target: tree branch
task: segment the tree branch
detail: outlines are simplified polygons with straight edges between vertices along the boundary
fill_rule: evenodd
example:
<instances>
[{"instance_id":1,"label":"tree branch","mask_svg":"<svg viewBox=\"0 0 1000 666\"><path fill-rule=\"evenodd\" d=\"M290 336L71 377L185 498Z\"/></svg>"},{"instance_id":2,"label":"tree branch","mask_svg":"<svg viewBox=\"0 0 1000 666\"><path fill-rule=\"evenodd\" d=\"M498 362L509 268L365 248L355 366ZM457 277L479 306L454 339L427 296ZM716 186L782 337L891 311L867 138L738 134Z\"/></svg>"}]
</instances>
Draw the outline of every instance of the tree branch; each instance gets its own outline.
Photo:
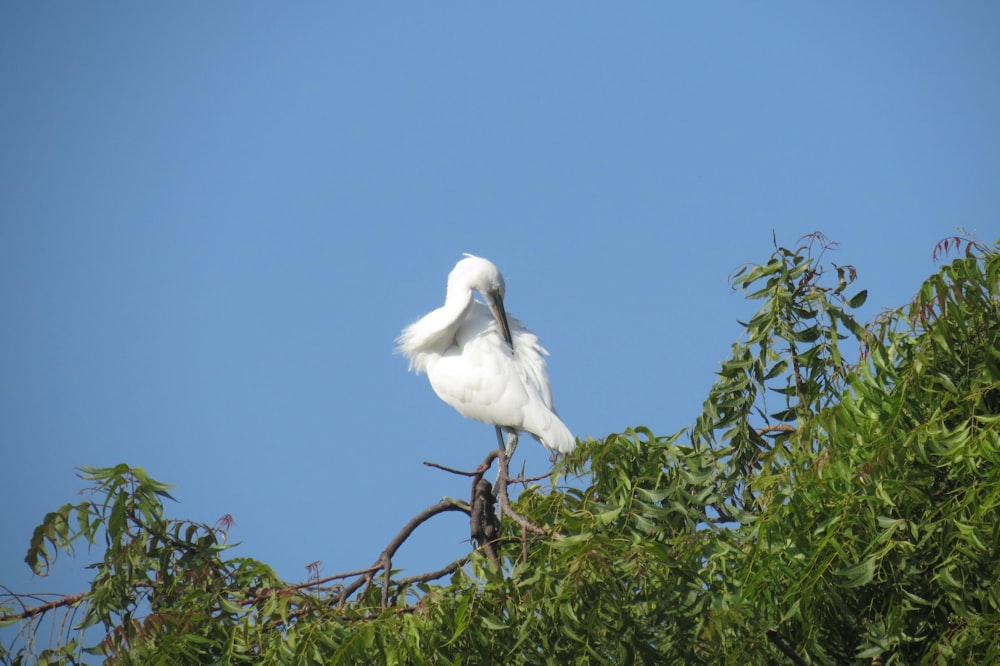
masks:
<instances>
[{"instance_id":1,"label":"tree branch","mask_svg":"<svg viewBox=\"0 0 1000 666\"><path fill-rule=\"evenodd\" d=\"M794 427L788 424L777 424L779 425L768 426L757 429L756 433L761 436L773 433L790 432L795 431Z\"/></svg>"},{"instance_id":2,"label":"tree branch","mask_svg":"<svg viewBox=\"0 0 1000 666\"><path fill-rule=\"evenodd\" d=\"M49 602L46 602L34 607L26 608L20 612L4 614L0 615L0 622L5 622L11 620L20 620L33 618L46 612L62 607L74 605L83 599L87 593L78 593L76 594L64 596ZM10 597L19 599L25 596L34 596L32 595L21 595L10 593Z\"/></svg>"},{"instance_id":3,"label":"tree branch","mask_svg":"<svg viewBox=\"0 0 1000 666\"><path fill-rule=\"evenodd\" d=\"M500 523L494 508L496 502L491 483L478 474L473 480L472 498L470 509L470 535L476 545L482 548L490 561L495 566L499 566L499 561L494 544L500 535Z\"/></svg>"},{"instance_id":4,"label":"tree branch","mask_svg":"<svg viewBox=\"0 0 1000 666\"><path fill-rule=\"evenodd\" d=\"M774 628L770 628L766 630L766 636L777 648L798 666L811 666L811 662L799 656Z\"/></svg>"},{"instance_id":5,"label":"tree branch","mask_svg":"<svg viewBox=\"0 0 1000 666\"><path fill-rule=\"evenodd\" d=\"M474 471L464 471L442 465L434 462L424 461L423 464L427 466L443 470L457 475L468 476L482 476L492 465L493 460L500 456L500 450L496 449L489 452L487 456Z\"/></svg>"},{"instance_id":6,"label":"tree branch","mask_svg":"<svg viewBox=\"0 0 1000 666\"><path fill-rule=\"evenodd\" d=\"M433 572L417 575L402 579L397 582L397 589L390 599L390 604L394 604L398 597L399 591L409 585L419 582L426 582L437 579L454 572L464 565L469 561L469 556L457 559L442 569Z\"/></svg>"},{"instance_id":7,"label":"tree branch","mask_svg":"<svg viewBox=\"0 0 1000 666\"><path fill-rule=\"evenodd\" d=\"M525 484L534 482L542 480L551 476L551 470L543 474L531 477L513 477L508 480L509 483L518 483Z\"/></svg>"},{"instance_id":8,"label":"tree branch","mask_svg":"<svg viewBox=\"0 0 1000 666\"><path fill-rule=\"evenodd\" d=\"M435 468L454 474L464 476L472 476L477 475L475 471L471 472L452 468L441 464L428 461L422 462L426 466Z\"/></svg>"},{"instance_id":9,"label":"tree branch","mask_svg":"<svg viewBox=\"0 0 1000 666\"><path fill-rule=\"evenodd\" d=\"M343 588L339 595L338 606L342 607L347 598L367 582L369 586L376 572L384 568L388 576L390 566L385 565L387 561L391 566L391 558L399 548L418 526L433 516L449 511L466 511L466 509L458 504L453 500L445 498L413 517L390 542L373 565L367 569L365 575ZM384 590L383 595L388 594Z\"/></svg>"}]
</instances>

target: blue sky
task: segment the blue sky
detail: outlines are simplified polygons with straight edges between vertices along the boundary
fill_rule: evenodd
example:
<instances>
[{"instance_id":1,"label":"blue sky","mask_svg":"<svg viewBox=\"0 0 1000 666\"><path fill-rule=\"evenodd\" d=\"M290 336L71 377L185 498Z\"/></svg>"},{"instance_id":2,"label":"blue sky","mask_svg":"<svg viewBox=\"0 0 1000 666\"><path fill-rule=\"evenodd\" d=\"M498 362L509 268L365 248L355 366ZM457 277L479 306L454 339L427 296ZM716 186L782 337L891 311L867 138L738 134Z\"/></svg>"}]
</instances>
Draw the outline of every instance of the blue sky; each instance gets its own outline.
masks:
<instances>
[{"instance_id":1,"label":"blue sky","mask_svg":"<svg viewBox=\"0 0 1000 666\"><path fill-rule=\"evenodd\" d=\"M46 511L80 498L75 468L128 462L177 487L170 515L208 522L231 513L237 554L262 559L291 581L307 578L306 564L320 560L324 575L368 566L410 516L445 495L465 496L466 481L422 466L423 460L472 469L494 443L493 428L460 418L392 351L399 329L443 302L446 275L464 251L491 258L506 273L508 309L544 339L557 408L576 436L600 436L641 424L665 435L690 425L749 308L725 279L740 264L767 260L774 233L783 245L819 229L841 244L833 261L855 265L870 296L866 316L906 301L929 272L933 245L962 225L989 242L1000 235L1000 5L993 3L507 3L4 3L0 8L1 125L0 180L0 432L0 582L20 591L79 591L96 552L61 561L49 581L32 579L22 560L29 535ZM421 530L394 563L414 573L438 567L467 552L467 524L444 516ZM525 439L517 454L529 473L544 473L547 457L539 444Z\"/></svg>"}]
</instances>

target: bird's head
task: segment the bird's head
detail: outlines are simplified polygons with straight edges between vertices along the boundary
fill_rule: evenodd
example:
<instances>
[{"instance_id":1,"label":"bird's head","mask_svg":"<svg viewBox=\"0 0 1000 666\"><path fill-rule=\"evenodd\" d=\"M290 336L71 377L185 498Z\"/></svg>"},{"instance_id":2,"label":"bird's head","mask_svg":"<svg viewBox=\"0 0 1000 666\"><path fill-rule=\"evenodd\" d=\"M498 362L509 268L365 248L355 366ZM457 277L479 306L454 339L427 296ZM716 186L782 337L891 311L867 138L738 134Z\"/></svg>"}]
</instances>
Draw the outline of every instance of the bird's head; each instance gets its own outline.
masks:
<instances>
[{"instance_id":1,"label":"bird's head","mask_svg":"<svg viewBox=\"0 0 1000 666\"><path fill-rule=\"evenodd\" d=\"M482 297L500 326L503 335L508 344L512 347L512 339L503 301L505 294L505 280L496 265L486 259L466 253L463 259L458 262L450 274L448 280L449 288L471 289L477 291Z\"/></svg>"},{"instance_id":2,"label":"bird's head","mask_svg":"<svg viewBox=\"0 0 1000 666\"><path fill-rule=\"evenodd\" d=\"M496 265L486 259L465 253L463 259L458 262L449 276L449 283L455 283L479 292L484 298L490 295L497 296L501 299L505 296L505 284L504 279Z\"/></svg>"}]
</instances>

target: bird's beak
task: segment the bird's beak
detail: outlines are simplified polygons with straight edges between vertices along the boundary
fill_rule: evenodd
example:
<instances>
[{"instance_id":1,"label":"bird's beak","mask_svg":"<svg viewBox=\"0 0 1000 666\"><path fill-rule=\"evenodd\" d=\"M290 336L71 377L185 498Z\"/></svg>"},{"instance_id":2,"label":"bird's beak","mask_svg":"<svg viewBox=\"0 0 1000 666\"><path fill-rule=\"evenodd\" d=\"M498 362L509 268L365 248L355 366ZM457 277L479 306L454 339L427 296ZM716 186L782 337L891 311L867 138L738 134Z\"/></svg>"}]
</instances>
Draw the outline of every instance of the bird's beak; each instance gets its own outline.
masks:
<instances>
[{"instance_id":1,"label":"bird's beak","mask_svg":"<svg viewBox=\"0 0 1000 666\"><path fill-rule=\"evenodd\" d=\"M513 349L513 344L512 337L503 302L502 296L498 293L490 293L490 298L487 299L490 310L500 326L505 340L511 349Z\"/></svg>"}]
</instances>

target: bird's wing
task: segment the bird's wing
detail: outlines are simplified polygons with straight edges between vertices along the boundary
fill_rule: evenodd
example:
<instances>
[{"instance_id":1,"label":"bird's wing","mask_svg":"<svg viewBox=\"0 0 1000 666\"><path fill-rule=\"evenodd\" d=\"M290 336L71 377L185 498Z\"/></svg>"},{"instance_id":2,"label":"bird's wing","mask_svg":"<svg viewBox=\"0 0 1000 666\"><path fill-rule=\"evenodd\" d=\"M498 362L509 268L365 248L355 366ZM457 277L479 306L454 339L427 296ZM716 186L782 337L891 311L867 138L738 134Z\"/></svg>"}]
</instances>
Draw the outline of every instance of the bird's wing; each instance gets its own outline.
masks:
<instances>
[{"instance_id":1,"label":"bird's wing","mask_svg":"<svg viewBox=\"0 0 1000 666\"><path fill-rule=\"evenodd\" d=\"M457 303L452 307L446 305L436 309L405 328L396 340L397 344L396 352L405 355L409 360L410 370L414 370L419 374L427 371L436 358L455 343L456 332L465 313L474 302L470 294L466 303Z\"/></svg>"},{"instance_id":2,"label":"bird's wing","mask_svg":"<svg viewBox=\"0 0 1000 666\"><path fill-rule=\"evenodd\" d=\"M522 380L530 391L534 391L548 410L554 411L552 394L544 356L549 354L539 342L538 336L526 328L518 319L510 317L509 323L513 340L514 354L522 376Z\"/></svg>"},{"instance_id":3,"label":"bird's wing","mask_svg":"<svg viewBox=\"0 0 1000 666\"><path fill-rule=\"evenodd\" d=\"M521 429L523 424L525 408L530 402L539 400L534 380L527 381L523 364L506 343L492 315L486 307L476 301L456 333L455 342L428 366L428 378L438 396L464 416L487 423Z\"/></svg>"}]
</instances>

